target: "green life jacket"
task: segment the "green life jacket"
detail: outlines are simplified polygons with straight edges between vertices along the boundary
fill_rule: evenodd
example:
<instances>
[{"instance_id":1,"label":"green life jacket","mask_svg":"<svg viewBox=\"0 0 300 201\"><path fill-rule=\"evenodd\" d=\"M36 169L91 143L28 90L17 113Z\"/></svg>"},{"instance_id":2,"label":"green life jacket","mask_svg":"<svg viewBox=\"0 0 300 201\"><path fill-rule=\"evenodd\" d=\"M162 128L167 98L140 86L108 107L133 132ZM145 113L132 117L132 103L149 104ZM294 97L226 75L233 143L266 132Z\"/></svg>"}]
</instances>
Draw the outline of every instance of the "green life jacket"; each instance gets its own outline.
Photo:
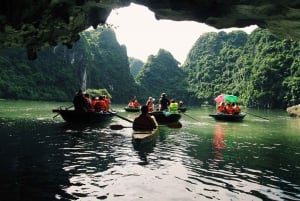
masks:
<instances>
[{"instance_id":1,"label":"green life jacket","mask_svg":"<svg viewBox=\"0 0 300 201\"><path fill-rule=\"evenodd\" d=\"M175 113L179 112L178 111L178 103L174 102L176 103L170 103L169 107L170 111L170 112Z\"/></svg>"}]
</instances>

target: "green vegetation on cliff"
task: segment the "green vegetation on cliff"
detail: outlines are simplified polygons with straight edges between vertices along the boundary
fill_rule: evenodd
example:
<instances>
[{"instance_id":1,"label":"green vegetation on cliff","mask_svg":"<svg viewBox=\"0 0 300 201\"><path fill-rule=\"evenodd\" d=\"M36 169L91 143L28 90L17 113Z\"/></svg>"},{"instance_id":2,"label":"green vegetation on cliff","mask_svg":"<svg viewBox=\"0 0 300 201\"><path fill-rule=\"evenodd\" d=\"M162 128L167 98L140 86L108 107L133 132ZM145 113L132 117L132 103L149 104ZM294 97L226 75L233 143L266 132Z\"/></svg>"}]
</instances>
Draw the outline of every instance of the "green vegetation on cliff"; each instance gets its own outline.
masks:
<instances>
[{"instance_id":1,"label":"green vegetation on cliff","mask_svg":"<svg viewBox=\"0 0 300 201\"><path fill-rule=\"evenodd\" d=\"M120 46L116 39L115 33L110 29L105 29L102 31L88 31L81 34L81 38L70 50L63 46L58 46L52 49L41 50L37 60L29 61L24 50L18 49L0 50L0 65L1 69L0 80L0 98L26 99L43 100L56 100L65 101L72 100L73 96L81 86L82 82L83 73L86 68L87 74L87 88L92 88L96 89L103 88L107 89L112 96L114 102L122 102L127 101L136 90L136 84L129 70L129 64L125 46Z\"/></svg>"},{"instance_id":2,"label":"green vegetation on cliff","mask_svg":"<svg viewBox=\"0 0 300 201\"><path fill-rule=\"evenodd\" d=\"M188 86L185 79L186 75L179 66L179 62L166 50L160 49L157 55L153 55L149 56L147 61L144 65L141 70L136 77L136 81L139 86L140 91L139 94L143 97L147 97L151 96L157 99L160 97L161 93L167 93L168 98L172 98L178 101L182 100L186 103L191 103L193 96L187 93Z\"/></svg>"},{"instance_id":3,"label":"green vegetation on cliff","mask_svg":"<svg viewBox=\"0 0 300 201\"><path fill-rule=\"evenodd\" d=\"M281 40L270 34L267 30L258 29L249 35L241 31L235 31L228 34L224 32L214 33L207 33L199 38L191 50L183 66L184 71L187 73L187 78L189 85L188 90L193 93L199 98L201 102L207 101L213 104L214 97L222 93L234 94L240 97L243 104L253 107L266 108L286 108L286 106L300 103L300 65L299 60L300 46L299 42L295 42L288 40Z\"/></svg>"},{"instance_id":4,"label":"green vegetation on cliff","mask_svg":"<svg viewBox=\"0 0 300 201\"><path fill-rule=\"evenodd\" d=\"M184 64L180 67L178 62L168 51L161 49L157 55L150 55L145 63L133 58L128 58L126 48L118 43L114 32L110 29L83 32L79 41L70 50L60 44L52 49L46 49L39 52L38 59L33 61L28 60L24 49L10 49L0 50L0 98L21 99L44 100L71 101L82 84L83 71L87 70L87 89L105 89L112 97L113 103L127 103L135 94L142 103L150 96L158 100L162 92L167 93L169 98L173 98L177 100L182 100L186 103L198 105L206 101L213 105L216 96L222 93L233 94L239 96L243 104L251 107L266 108L283 108L300 103L300 43L294 41L277 39L266 30L258 29L249 35L242 31L211 33L207 33L199 37L190 51Z\"/></svg>"}]
</instances>

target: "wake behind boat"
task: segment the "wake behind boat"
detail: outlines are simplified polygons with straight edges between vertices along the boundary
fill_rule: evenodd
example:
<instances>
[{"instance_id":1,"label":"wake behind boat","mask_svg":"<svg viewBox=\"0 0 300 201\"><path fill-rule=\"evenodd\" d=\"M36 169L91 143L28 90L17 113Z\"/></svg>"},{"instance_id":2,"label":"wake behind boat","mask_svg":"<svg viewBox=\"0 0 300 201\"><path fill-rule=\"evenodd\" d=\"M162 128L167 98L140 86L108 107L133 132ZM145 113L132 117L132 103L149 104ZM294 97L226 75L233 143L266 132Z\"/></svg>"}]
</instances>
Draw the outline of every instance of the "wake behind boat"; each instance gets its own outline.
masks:
<instances>
[{"instance_id":1,"label":"wake behind boat","mask_svg":"<svg viewBox=\"0 0 300 201\"><path fill-rule=\"evenodd\" d=\"M92 111L80 111L70 110L67 108L59 107L61 108L51 110L58 115L60 115L66 122L74 124L74 123L78 124L79 123L98 123L105 122L111 120L116 113L114 110L113 112L107 111L96 112Z\"/></svg>"}]
</instances>

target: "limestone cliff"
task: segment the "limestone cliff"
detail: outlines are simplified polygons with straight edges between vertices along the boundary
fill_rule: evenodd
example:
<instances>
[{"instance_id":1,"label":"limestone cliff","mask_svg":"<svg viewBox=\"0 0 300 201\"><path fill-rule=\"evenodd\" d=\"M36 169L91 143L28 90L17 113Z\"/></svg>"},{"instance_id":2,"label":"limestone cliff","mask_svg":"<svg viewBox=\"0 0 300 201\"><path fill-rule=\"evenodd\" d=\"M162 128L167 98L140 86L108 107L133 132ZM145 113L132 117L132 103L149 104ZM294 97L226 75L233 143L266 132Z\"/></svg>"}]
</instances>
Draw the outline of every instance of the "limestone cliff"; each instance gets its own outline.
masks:
<instances>
[{"instance_id":1,"label":"limestone cliff","mask_svg":"<svg viewBox=\"0 0 300 201\"><path fill-rule=\"evenodd\" d=\"M28 0L2 0L0 10L0 48L19 47L26 47L29 59L36 59L36 52L45 47L54 46L61 43L70 48L79 38L79 33L91 26L95 28L99 25L104 25L111 9L128 6L131 2L144 5L153 11L158 19L185 20L192 20L208 24L217 28L242 27L255 24L263 28L267 28L276 35L296 40L300 40L300 2L293 0L263 0L259 1L247 0L234 0L230 1L226 0L134 0L42 0L38 1Z\"/></svg>"}]
</instances>

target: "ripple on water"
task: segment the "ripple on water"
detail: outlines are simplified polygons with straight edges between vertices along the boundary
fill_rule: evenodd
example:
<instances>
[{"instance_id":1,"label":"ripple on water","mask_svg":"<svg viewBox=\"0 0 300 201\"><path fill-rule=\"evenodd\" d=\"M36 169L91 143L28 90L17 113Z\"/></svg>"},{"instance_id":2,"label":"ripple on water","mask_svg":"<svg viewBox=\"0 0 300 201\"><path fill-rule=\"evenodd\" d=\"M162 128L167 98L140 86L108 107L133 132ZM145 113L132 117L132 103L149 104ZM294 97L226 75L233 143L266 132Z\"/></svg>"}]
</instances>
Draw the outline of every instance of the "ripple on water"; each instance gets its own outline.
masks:
<instances>
[{"instance_id":1,"label":"ripple on water","mask_svg":"<svg viewBox=\"0 0 300 201\"><path fill-rule=\"evenodd\" d=\"M138 145L134 144L131 138L131 129L124 129L117 131L110 130L107 126L101 127L94 126L73 128L64 125L60 122L51 122L41 119L31 123L11 121L8 125L1 123L6 135L1 133L1 158L8 163L2 163L2 169L7 169L7 175L2 182L10 193L28 187L29 192L36 192L50 196L54 194L57 199L68 200L175 200L299 200L300 190L298 181L300 165L296 160L300 153L297 142L297 138L290 138L280 134L284 131L279 129L258 128L266 125L255 122L255 126L251 125L252 119L242 124L218 123L210 119L203 122L190 121L185 118L181 129L161 128L156 139L147 143ZM195 117L203 119L208 118L200 115ZM14 190L7 187L14 187L18 183ZM7 185L5 181L9 181L11 185ZM13 179L16 174L21 176Z\"/></svg>"}]
</instances>

